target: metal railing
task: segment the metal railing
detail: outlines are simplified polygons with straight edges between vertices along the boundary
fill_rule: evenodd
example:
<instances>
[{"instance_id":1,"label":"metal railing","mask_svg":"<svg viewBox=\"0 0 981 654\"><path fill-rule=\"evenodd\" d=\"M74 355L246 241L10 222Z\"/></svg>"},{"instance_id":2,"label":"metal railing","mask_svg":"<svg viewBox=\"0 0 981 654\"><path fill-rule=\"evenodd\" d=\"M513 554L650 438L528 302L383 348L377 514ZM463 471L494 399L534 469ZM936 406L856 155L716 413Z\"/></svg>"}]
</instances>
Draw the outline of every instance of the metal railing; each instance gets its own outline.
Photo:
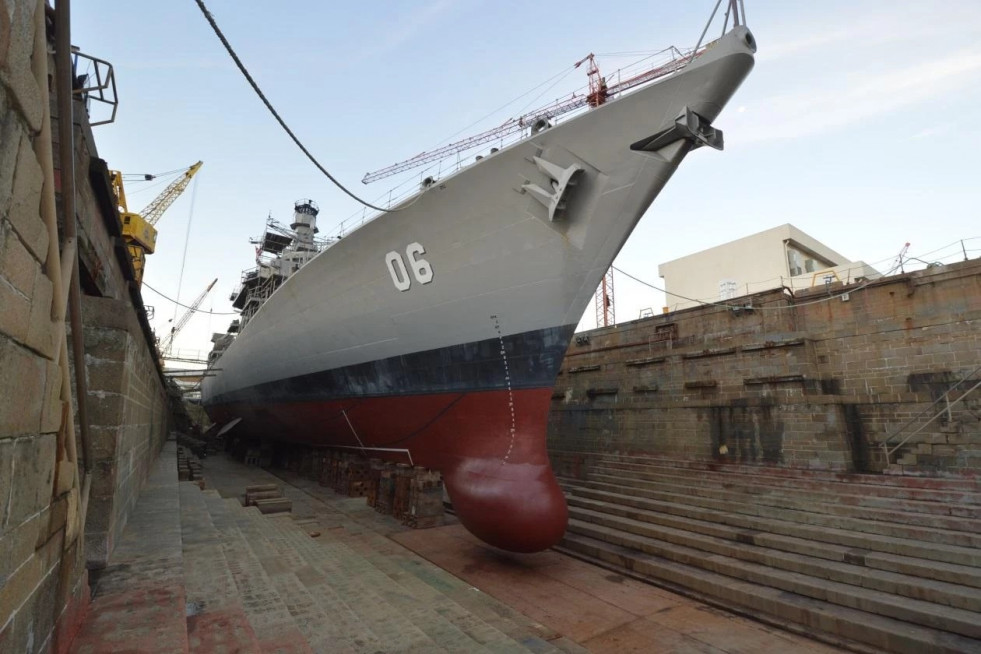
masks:
<instances>
[{"instance_id":1,"label":"metal railing","mask_svg":"<svg viewBox=\"0 0 981 654\"><path fill-rule=\"evenodd\" d=\"M949 388L929 406L910 419L880 444L884 453L887 466L891 461L891 457L915 436L920 433L941 416L946 415L948 422L952 421L951 409L966 398L974 391L981 387L981 379L975 378L981 371L981 365ZM890 442L901 435L931 411L935 412L930 418L896 444L890 447ZM951 394L967 382L975 382L970 388L963 392L955 399L951 401ZM935 410L942 402L943 404L939 411Z\"/></svg>"}]
</instances>

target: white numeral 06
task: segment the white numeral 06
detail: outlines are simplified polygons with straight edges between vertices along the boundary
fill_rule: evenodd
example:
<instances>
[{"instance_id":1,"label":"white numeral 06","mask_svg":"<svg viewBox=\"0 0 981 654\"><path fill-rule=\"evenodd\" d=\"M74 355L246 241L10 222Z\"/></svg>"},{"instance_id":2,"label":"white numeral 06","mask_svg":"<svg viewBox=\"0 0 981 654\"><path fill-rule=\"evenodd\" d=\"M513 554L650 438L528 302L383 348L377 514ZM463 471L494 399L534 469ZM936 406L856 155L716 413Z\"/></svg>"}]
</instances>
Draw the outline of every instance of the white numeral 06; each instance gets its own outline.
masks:
<instances>
[{"instance_id":1,"label":"white numeral 06","mask_svg":"<svg viewBox=\"0 0 981 654\"><path fill-rule=\"evenodd\" d=\"M428 261L418 256L426 253L424 246L417 242L413 242L406 247L406 255L416 279L420 284L427 284L433 281L433 270ZM396 251L390 251L385 256L386 265L396 288L400 291L410 290L411 282L405 262L401 254Z\"/></svg>"}]
</instances>

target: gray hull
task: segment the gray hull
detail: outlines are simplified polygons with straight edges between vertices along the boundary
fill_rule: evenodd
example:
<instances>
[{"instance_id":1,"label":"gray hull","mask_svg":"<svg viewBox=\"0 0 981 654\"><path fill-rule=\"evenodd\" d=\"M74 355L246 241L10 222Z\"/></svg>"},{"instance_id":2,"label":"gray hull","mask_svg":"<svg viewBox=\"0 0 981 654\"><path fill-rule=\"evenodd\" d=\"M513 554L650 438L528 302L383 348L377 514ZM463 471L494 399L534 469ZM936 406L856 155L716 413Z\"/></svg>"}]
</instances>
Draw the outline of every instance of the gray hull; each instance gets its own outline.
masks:
<instances>
[{"instance_id":1,"label":"gray hull","mask_svg":"<svg viewBox=\"0 0 981 654\"><path fill-rule=\"evenodd\" d=\"M313 259L274 293L220 358L217 373L202 383L203 404L216 419L243 418L242 429L299 442L376 447L400 446L416 456L414 461L442 469L455 503L469 493L505 498L509 490L474 488L474 479L491 477L520 490L515 501L524 506L530 493L557 493L543 449L548 400L565 347L600 280L646 210L696 141L677 127L679 116L697 116L704 128L714 120L753 66L752 36L740 26L681 71L526 139L439 181L403 209L372 220ZM500 394L500 411L482 410L474 446L466 432L452 439L440 434L441 414L421 398L468 393ZM400 437L395 422L384 422L346 402L383 399L406 412L405 419L427 425ZM466 525L491 543L497 536L464 521ZM522 457L535 463L524 473L506 469L523 465ZM517 400L515 394L535 390L534 400ZM408 400L419 397L417 417ZM566 177L572 182L558 198ZM507 536L494 543L507 547ZM465 423L455 418L453 431ZM294 416L307 411L303 423Z\"/></svg>"}]
</instances>

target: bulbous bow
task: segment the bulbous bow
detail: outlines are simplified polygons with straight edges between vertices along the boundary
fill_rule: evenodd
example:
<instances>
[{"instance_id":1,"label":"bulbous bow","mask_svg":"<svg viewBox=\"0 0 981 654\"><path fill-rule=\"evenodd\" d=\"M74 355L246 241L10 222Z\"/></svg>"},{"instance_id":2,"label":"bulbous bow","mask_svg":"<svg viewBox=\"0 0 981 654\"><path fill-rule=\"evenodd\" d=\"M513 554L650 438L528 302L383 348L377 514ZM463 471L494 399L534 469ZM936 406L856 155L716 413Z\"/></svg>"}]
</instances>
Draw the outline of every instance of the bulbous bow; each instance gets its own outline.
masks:
<instances>
[{"instance_id":1,"label":"bulbous bow","mask_svg":"<svg viewBox=\"0 0 981 654\"><path fill-rule=\"evenodd\" d=\"M444 480L458 518L469 531L488 544L512 552L526 553L542 551L557 544L564 535L568 520L568 510L565 498L547 460L543 463L509 463L491 459L468 459L444 474Z\"/></svg>"}]
</instances>

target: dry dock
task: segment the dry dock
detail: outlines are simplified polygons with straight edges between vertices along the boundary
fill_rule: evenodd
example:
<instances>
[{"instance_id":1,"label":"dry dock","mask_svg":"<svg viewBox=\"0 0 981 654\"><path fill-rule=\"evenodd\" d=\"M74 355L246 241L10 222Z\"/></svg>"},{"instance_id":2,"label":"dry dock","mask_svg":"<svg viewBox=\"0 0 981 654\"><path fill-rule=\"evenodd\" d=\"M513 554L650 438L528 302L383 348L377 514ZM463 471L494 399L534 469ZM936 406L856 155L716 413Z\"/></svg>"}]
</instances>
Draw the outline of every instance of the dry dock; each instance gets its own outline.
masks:
<instances>
[{"instance_id":1,"label":"dry dock","mask_svg":"<svg viewBox=\"0 0 981 654\"><path fill-rule=\"evenodd\" d=\"M363 498L345 498L291 473L272 474L219 456L203 460L206 490L193 481L178 482L174 443L167 443L110 563L94 583L92 605L72 651L225 652L451 651L536 652L675 652L836 651L822 645L718 610L554 552L525 555L505 554L480 543L456 524L415 531L367 507ZM277 483L293 504L293 513L268 516L242 506L239 497L247 485Z\"/></svg>"},{"instance_id":2,"label":"dry dock","mask_svg":"<svg viewBox=\"0 0 981 654\"><path fill-rule=\"evenodd\" d=\"M481 545L450 518L444 526L415 530L295 473L266 471L218 456L203 460L204 488L184 476L168 434L191 430L163 371L107 162L100 157L86 107L96 94L76 88L70 56L97 62L71 46L66 3L0 0L0 652L378 652L401 651L818 652L840 644L860 652L981 652L981 263L975 259L848 286L833 284L794 295L777 289L738 299L740 303L678 311L578 335L567 353L551 402L549 450L573 516L561 549L521 557ZM247 486L274 484L286 497L246 509L238 499ZM290 514L261 513L290 504Z\"/></svg>"}]
</instances>

